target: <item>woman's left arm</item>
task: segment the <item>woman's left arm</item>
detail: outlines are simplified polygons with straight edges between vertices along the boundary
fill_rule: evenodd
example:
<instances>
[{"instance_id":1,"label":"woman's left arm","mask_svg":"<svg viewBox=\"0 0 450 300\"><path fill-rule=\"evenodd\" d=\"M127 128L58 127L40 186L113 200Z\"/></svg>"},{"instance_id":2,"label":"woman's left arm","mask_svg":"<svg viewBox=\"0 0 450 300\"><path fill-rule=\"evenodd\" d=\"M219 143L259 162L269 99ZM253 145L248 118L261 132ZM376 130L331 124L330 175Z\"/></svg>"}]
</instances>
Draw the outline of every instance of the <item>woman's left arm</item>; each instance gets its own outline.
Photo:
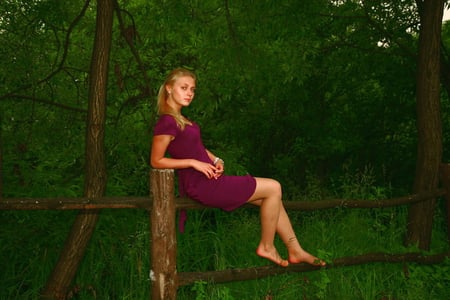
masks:
<instances>
[{"instance_id":1,"label":"woman's left arm","mask_svg":"<svg viewBox=\"0 0 450 300\"><path fill-rule=\"evenodd\" d=\"M220 158L217 156L216 156L211 152L207 149L206 150L208 156L213 163L214 165L218 170L219 177L224 171L224 161Z\"/></svg>"},{"instance_id":2,"label":"woman's left arm","mask_svg":"<svg viewBox=\"0 0 450 300\"><path fill-rule=\"evenodd\" d=\"M208 155L208 157L209 157L211 161L214 161L216 157L214 154L207 149L206 150L206 151Z\"/></svg>"}]
</instances>

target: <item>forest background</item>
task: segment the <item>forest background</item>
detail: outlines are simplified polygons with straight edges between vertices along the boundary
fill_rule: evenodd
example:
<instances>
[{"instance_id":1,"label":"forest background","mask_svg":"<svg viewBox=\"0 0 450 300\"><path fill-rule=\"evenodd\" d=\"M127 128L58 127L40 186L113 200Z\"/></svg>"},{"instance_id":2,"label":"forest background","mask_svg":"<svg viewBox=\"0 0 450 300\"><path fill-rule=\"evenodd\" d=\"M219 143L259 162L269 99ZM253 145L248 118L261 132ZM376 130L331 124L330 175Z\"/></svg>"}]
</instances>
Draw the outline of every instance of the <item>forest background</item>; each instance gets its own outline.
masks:
<instances>
[{"instance_id":1,"label":"forest background","mask_svg":"<svg viewBox=\"0 0 450 300\"><path fill-rule=\"evenodd\" d=\"M155 102L157 90L169 70L181 66L192 69L198 76L196 97L192 106L186 109L185 114L200 124L205 145L225 160L228 174L250 174L275 178L282 182L285 200L315 200L331 198L376 199L406 195L413 189L417 159L416 80L420 19L416 1L209 1L119 1L114 22L107 93L105 156L108 177L105 196L148 196L149 150L153 125L156 119ZM0 64L0 190L2 197L75 197L83 195L84 180L86 120L91 59L96 21L95 2L6 0L0 7L0 35L2 60ZM393 267L352 267L350 271L311 275L302 278L282 277L265 281L224 286L198 284L181 292L186 298L259 299L268 295L282 299L297 299L299 292L307 299L335 296L370 299L386 297L416 299L432 296L444 297L450 280L448 276L450 266L448 262L428 269L417 267L409 285L407 273ZM92 243L98 247L88 252L70 295L84 299L142 299L147 285L145 254L149 241L145 239L148 226L141 212L104 212ZM34 298L44 284L58 256L74 214L70 212L0 212L2 225L0 251L1 299ZM404 249L389 243L401 243L405 229L406 209L398 208L380 213L359 211L352 213L338 211L293 215L311 248L329 258L351 253L348 242L386 249ZM218 268L246 264L257 235L257 214L239 211L235 218L221 212L194 213L188 235L180 237L180 249L190 249L182 254L180 270ZM441 94L443 162L449 159L449 99L445 85ZM433 234L433 249L445 249L445 226L437 217ZM221 236L234 226L238 230L248 225L249 236L236 235L236 241L222 240ZM444 22L442 33L443 55L450 45L450 26ZM404 274L391 280L384 277L385 271ZM442 202L438 202L436 217L445 215ZM360 274L372 276L373 282L358 280ZM231 252L227 259L213 253ZM432 287L424 278L434 275ZM251 220L241 225L242 215ZM233 244L252 240L245 246ZM362 236L345 236L348 231ZM368 239L367 230L376 230ZM125 258L135 262L127 265Z\"/></svg>"}]
</instances>

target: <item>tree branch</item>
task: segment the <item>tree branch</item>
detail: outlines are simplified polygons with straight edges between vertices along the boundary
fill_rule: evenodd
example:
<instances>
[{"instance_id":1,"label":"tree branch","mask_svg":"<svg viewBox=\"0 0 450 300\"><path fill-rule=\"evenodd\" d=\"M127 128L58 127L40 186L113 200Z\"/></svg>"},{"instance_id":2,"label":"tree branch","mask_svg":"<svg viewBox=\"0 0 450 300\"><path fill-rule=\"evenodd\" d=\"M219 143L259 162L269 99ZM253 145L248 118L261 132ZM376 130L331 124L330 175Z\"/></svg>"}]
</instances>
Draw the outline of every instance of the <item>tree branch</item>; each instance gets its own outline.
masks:
<instances>
[{"instance_id":1,"label":"tree branch","mask_svg":"<svg viewBox=\"0 0 450 300\"><path fill-rule=\"evenodd\" d=\"M30 101L39 103L52 106L55 106L66 110L84 113L88 112L86 111L88 110L80 108L74 107L73 107L63 104L49 100L47 100L27 95L11 94L6 95L0 96L0 100L3 100L9 98L13 98L21 100L30 100Z\"/></svg>"},{"instance_id":2,"label":"tree branch","mask_svg":"<svg viewBox=\"0 0 450 300\"><path fill-rule=\"evenodd\" d=\"M84 15L90 3L90 0L86 0L82 9L80 12L71 23L67 31L66 36L64 43L64 50L60 61L56 69L42 79L38 80L37 82L28 84L20 87L13 91L4 95L0 96L0 100L12 97L19 92L30 88L34 86L34 85L38 85L48 81L54 76L62 70L67 57L70 40L70 36L73 30L78 23Z\"/></svg>"},{"instance_id":3,"label":"tree branch","mask_svg":"<svg viewBox=\"0 0 450 300\"><path fill-rule=\"evenodd\" d=\"M144 86L143 86L140 94L136 96L132 96L127 99L120 109L117 115L117 119L119 118L124 107L130 104L136 103L138 100L150 98L154 97L151 87L151 83L146 71L146 68L144 63L140 56L139 52L136 48L134 44L138 36L136 26L134 21L132 15L125 11L121 9L117 0L114 0L114 9L116 13L122 37L123 37L129 47L131 52L135 59L138 66L138 68L141 72L144 80ZM126 27L122 16L122 12L124 12L131 18L132 22L132 26L131 33Z\"/></svg>"}]
</instances>

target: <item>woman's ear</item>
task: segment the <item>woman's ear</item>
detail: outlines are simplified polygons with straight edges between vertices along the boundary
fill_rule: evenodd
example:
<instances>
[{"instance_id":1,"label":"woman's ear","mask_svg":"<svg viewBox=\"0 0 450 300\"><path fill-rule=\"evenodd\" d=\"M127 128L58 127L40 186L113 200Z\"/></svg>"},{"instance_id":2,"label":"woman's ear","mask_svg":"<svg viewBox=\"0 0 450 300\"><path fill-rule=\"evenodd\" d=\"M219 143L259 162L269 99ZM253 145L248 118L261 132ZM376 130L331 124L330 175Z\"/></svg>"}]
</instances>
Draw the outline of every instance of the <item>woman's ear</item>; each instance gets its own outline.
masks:
<instances>
[{"instance_id":1,"label":"woman's ear","mask_svg":"<svg viewBox=\"0 0 450 300\"><path fill-rule=\"evenodd\" d=\"M170 94L171 94L172 90L172 88L168 85L166 85L165 88L167 93Z\"/></svg>"}]
</instances>

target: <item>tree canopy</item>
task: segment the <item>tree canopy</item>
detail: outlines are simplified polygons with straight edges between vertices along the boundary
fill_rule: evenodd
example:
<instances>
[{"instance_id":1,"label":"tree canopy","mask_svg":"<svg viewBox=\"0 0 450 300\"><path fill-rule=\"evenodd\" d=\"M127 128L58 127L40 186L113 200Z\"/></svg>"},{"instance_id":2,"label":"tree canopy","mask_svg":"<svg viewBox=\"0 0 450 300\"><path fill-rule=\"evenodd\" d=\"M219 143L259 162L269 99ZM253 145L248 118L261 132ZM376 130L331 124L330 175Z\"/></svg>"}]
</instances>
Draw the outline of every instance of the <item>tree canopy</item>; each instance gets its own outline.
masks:
<instances>
[{"instance_id":1,"label":"tree canopy","mask_svg":"<svg viewBox=\"0 0 450 300\"><path fill-rule=\"evenodd\" d=\"M251 1L235 2L210 0L182 2L170 1L120 1L116 3L107 100L106 155L108 175L107 194L147 194L148 151L155 114L154 107L156 92L168 71L179 66L190 68L198 74L198 91L193 105L186 110L186 115L202 124L204 144L225 158L230 173L249 173L280 179L289 198L298 195L312 180L330 187L344 170L372 170L381 184L389 183L399 189L409 189L412 184L416 158L415 95L419 15L415 1L382 1L378 3L354 1ZM88 92L87 88L95 24L95 2L6 0L1 7L0 34L3 60L1 64L0 113L3 167L3 196L24 196L81 195L84 161L83 151ZM444 139L448 141L448 100L442 102ZM448 39L445 26L443 36L445 45ZM448 149L444 149L444 158L448 156Z\"/></svg>"},{"instance_id":2,"label":"tree canopy","mask_svg":"<svg viewBox=\"0 0 450 300\"><path fill-rule=\"evenodd\" d=\"M376 190L379 185L393 194L402 194L413 187L415 192L431 190L437 187L439 165L448 158L450 74L448 25L441 22L445 1L370 1L348 0L324 1L215 1L154 1L86 0L82 3L54 0L5 0L0 9L0 36L2 60L0 69L0 196L5 197L101 196L148 195L148 157L153 125L156 120L155 99L160 84L169 71L180 66L193 70L198 76L198 91L194 104L183 112L201 125L204 142L209 149L225 159L228 173L273 177L283 184L284 199L301 199L305 192L320 191L319 198L340 194L348 174L356 174L352 181L374 180L365 184ZM72 226L71 233L43 293L65 295L97 222L98 212L88 213L80 211ZM409 206L407 243L417 243L423 250L430 246L435 199Z\"/></svg>"}]
</instances>

